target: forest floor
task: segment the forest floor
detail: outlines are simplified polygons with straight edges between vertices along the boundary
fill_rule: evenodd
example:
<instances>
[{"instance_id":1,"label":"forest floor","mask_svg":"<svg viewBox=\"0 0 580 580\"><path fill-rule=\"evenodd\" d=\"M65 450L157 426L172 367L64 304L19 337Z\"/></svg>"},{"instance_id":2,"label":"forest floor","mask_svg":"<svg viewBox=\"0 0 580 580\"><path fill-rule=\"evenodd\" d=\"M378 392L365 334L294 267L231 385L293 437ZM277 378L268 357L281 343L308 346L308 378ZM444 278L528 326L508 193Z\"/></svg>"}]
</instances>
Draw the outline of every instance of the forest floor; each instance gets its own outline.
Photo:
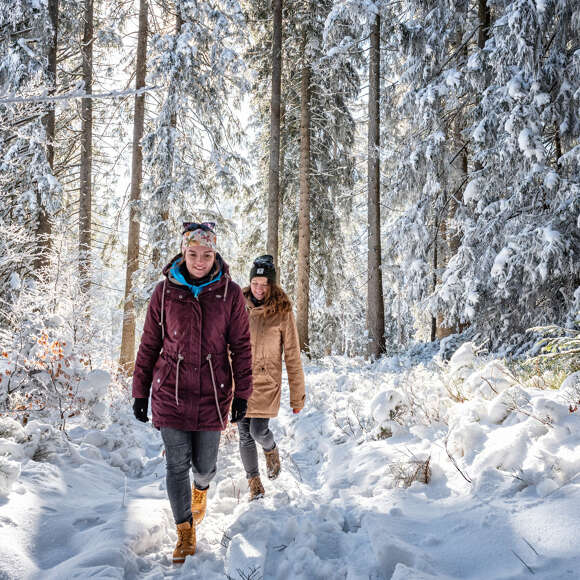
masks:
<instances>
[{"instance_id":1,"label":"forest floor","mask_svg":"<svg viewBox=\"0 0 580 580\"><path fill-rule=\"evenodd\" d=\"M285 383L280 416L271 423L282 457L282 472L276 481L267 480L263 455L259 454L266 497L251 503L239 455L236 428L229 428L222 438L217 475L209 490L207 516L198 528L197 553L178 569L170 563L176 536L165 489L163 448L160 435L151 425L134 421L128 396L115 397L108 419L100 426L81 420L69 426L68 437L46 423L32 421L22 430L5 418L0 426L0 484L6 484L0 502L0 579L137 578L182 578L250 580L486 579L577 578L580 565L580 417L569 405L566 387L576 391L580 377L572 375L560 390L547 389L533 377L531 382L517 382L498 361L477 356L468 349L447 364L426 349L422 356L383 359L373 364L358 359L328 358L306 366L307 406L299 415L292 415Z\"/></svg>"}]
</instances>

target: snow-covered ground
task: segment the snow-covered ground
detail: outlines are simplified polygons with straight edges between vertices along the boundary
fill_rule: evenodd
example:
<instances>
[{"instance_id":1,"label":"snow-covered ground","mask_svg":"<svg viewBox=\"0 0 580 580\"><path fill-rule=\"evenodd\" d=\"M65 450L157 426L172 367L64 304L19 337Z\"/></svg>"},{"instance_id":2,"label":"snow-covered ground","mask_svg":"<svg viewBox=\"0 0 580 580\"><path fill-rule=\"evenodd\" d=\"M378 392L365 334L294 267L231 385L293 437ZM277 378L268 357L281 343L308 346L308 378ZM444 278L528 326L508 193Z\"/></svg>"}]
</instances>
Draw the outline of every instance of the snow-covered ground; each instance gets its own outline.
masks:
<instances>
[{"instance_id":1,"label":"snow-covered ground","mask_svg":"<svg viewBox=\"0 0 580 580\"><path fill-rule=\"evenodd\" d=\"M176 537L165 489L161 437L151 425L134 421L127 396L110 395L111 411L69 425L67 438L47 424L32 420L23 428L10 418L0 418L0 579L132 578L267 579L310 580L322 579L376 580L578 578L580 566L580 412L573 408L580 394L580 373L570 376L559 391L542 389L541 379L516 380L500 362L477 357L468 343L447 363L429 359L384 359L372 365L360 360L330 358L306 367L308 397L306 410L296 416L288 409L286 393L280 416L271 422L281 451L283 470L276 482L263 477L267 497L249 504L247 486L238 453L236 431L231 429L222 438L217 476L209 491L207 516L198 529L198 552L179 569L170 564Z\"/></svg>"}]
</instances>

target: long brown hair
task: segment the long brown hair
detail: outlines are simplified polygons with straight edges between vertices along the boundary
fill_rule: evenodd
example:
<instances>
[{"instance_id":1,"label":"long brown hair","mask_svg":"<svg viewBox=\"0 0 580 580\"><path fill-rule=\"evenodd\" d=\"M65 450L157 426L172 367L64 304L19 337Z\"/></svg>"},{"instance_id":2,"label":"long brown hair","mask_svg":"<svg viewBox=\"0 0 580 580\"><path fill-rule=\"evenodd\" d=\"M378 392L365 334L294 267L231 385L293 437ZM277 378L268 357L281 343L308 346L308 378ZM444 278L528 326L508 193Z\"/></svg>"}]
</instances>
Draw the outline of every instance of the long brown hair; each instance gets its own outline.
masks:
<instances>
[{"instance_id":1,"label":"long brown hair","mask_svg":"<svg viewBox=\"0 0 580 580\"><path fill-rule=\"evenodd\" d=\"M292 304L289 298L282 288L276 283L269 283L268 293L264 301L264 314L267 315L277 313L285 313L292 310ZM243 293L246 298L250 299L252 295L250 286L243 289Z\"/></svg>"}]
</instances>

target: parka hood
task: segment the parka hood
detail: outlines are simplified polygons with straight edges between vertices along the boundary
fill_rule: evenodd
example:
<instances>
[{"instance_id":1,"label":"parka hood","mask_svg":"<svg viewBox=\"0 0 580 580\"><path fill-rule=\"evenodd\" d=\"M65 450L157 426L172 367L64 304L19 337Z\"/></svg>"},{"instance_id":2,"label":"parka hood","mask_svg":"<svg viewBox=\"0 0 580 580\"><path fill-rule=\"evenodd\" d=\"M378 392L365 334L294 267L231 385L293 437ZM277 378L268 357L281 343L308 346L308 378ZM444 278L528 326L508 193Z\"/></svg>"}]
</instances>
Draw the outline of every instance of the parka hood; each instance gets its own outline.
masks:
<instances>
[{"instance_id":1,"label":"parka hood","mask_svg":"<svg viewBox=\"0 0 580 580\"><path fill-rule=\"evenodd\" d=\"M204 288L211 285L215 287L220 286L224 283L228 284L230 279L229 272L229 267L225 262L219 253L216 253L215 263L209 276L203 279L203 282L199 285L190 283L185 277L181 271L181 267L185 259L182 253L179 253L164 267L163 272L169 282L177 285L187 287L196 298Z\"/></svg>"}]
</instances>

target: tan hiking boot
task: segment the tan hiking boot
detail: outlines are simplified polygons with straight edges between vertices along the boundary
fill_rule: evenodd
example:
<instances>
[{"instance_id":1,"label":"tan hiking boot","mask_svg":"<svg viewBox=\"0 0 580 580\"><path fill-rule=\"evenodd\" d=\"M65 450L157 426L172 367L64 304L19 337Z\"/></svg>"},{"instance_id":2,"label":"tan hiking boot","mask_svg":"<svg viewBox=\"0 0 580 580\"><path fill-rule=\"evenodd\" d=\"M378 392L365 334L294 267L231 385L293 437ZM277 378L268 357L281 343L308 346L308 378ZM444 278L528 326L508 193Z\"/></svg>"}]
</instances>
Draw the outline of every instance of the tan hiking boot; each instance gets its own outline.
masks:
<instances>
[{"instance_id":1,"label":"tan hiking boot","mask_svg":"<svg viewBox=\"0 0 580 580\"><path fill-rule=\"evenodd\" d=\"M268 451L264 451L265 456L266 460L267 474L269 479L276 479L280 472L281 467L279 454L277 445L272 450Z\"/></svg>"},{"instance_id":2,"label":"tan hiking boot","mask_svg":"<svg viewBox=\"0 0 580 580\"><path fill-rule=\"evenodd\" d=\"M194 555L196 548L196 537L195 526L188 522L184 522L177 525L177 531L178 539L176 547L173 553L173 565L180 565L184 563L186 557Z\"/></svg>"},{"instance_id":3,"label":"tan hiking boot","mask_svg":"<svg viewBox=\"0 0 580 580\"><path fill-rule=\"evenodd\" d=\"M206 513L207 497L207 489L203 490L199 490L193 486L192 491L192 498L191 509L194 527L195 526L199 525L204 518Z\"/></svg>"},{"instance_id":4,"label":"tan hiking boot","mask_svg":"<svg viewBox=\"0 0 580 580\"><path fill-rule=\"evenodd\" d=\"M264 497L265 491L259 476L254 476L248 480L249 488L250 501Z\"/></svg>"}]
</instances>

